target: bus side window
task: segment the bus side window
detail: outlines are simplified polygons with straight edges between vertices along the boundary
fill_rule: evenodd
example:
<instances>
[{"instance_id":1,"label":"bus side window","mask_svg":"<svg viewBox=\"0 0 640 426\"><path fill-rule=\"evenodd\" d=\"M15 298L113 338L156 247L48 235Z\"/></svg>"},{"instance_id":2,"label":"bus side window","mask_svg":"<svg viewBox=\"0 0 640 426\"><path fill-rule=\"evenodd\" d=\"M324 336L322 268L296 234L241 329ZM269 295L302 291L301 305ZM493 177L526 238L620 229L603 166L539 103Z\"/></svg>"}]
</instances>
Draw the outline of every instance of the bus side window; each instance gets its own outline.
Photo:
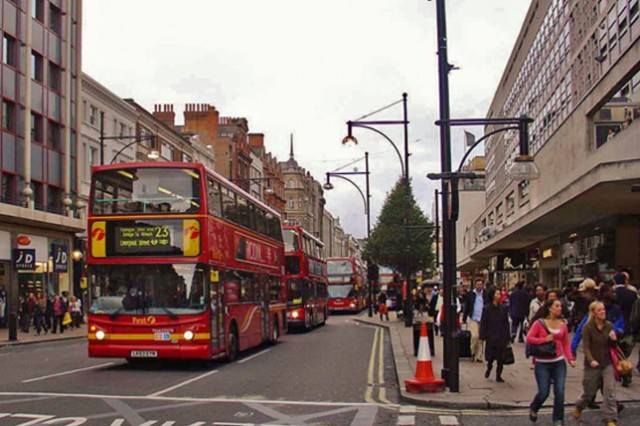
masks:
<instances>
[{"instance_id":1,"label":"bus side window","mask_svg":"<svg viewBox=\"0 0 640 426\"><path fill-rule=\"evenodd\" d=\"M219 186L218 182L211 179L207 179L208 209L209 213L217 217L221 217L221 210L222 212Z\"/></svg>"}]
</instances>

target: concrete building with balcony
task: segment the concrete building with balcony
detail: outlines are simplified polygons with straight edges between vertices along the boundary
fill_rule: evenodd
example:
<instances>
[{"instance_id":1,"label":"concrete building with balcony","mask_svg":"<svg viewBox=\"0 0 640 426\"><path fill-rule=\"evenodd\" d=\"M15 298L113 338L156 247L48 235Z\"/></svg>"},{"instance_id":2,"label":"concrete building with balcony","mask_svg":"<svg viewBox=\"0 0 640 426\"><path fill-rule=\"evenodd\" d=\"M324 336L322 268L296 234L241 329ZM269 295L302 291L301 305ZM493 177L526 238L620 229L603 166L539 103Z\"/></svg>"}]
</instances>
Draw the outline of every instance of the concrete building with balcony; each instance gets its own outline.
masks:
<instances>
[{"instance_id":1,"label":"concrete building with balcony","mask_svg":"<svg viewBox=\"0 0 640 426\"><path fill-rule=\"evenodd\" d=\"M0 290L4 301L10 302L0 318L0 326L8 324L9 314L17 312L18 293L41 292L46 295L64 292L80 294L79 271L75 269L71 254L78 246L76 234L84 229L81 213L83 206L78 197L79 185L79 135L81 130L81 53L82 1L4 1L0 2L2 57L0 80L2 91L2 105L0 120L0 262Z\"/></svg>"},{"instance_id":2,"label":"concrete building with balcony","mask_svg":"<svg viewBox=\"0 0 640 426\"><path fill-rule=\"evenodd\" d=\"M516 183L506 173L516 154L518 136L516 132L499 133L486 143L486 172L485 207L477 213L467 232L458 225L458 234L469 235L464 255L458 257L458 269L488 268L497 281L521 279L556 286L578 281L587 276L608 279L616 270L629 269L636 283L640 277L640 153L638 145L640 131L640 25L638 0L537 0L532 2L489 109L487 117L517 117L525 114L535 119L530 128L530 151L540 169L540 179Z\"/></svg>"}]
</instances>

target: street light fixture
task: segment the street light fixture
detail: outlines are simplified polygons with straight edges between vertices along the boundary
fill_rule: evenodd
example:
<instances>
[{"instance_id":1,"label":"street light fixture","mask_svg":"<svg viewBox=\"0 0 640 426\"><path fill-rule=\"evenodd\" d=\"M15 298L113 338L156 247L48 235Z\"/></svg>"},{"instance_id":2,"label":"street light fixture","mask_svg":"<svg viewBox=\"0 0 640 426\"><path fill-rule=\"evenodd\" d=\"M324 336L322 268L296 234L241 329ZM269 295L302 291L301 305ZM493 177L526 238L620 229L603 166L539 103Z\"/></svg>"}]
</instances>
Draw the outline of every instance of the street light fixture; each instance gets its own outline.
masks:
<instances>
[{"instance_id":1,"label":"street light fixture","mask_svg":"<svg viewBox=\"0 0 640 426\"><path fill-rule=\"evenodd\" d=\"M369 156L368 152L365 152L365 172L360 172L356 171L352 172L326 172L326 183L322 185L325 190L334 190L334 185L329 181L332 176L345 180L352 184L359 192L363 200L367 222L367 241L369 241L371 231L370 226L370 201L369 168ZM373 317L373 283L368 275L368 316ZM354 175L365 175L366 179L366 196L359 187L356 183L346 176L351 176Z\"/></svg>"},{"instance_id":2,"label":"street light fixture","mask_svg":"<svg viewBox=\"0 0 640 426\"><path fill-rule=\"evenodd\" d=\"M446 16L445 0L436 0L439 89L439 99L440 119L435 123L440 127L441 173L432 173L427 176L431 179L442 179L442 202L443 216L442 220L443 266L443 283L445 312L444 363L442 374L451 392L459 392L459 352L456 322L457 311L455 302L456 278L456 232L458 180L479 177L473 173L462 172L462 167L467 156L479 143L494 134L515 129L519 132L519 154L510 170L514 179L536 179L539 173L528 150L528 125L534 120L524 116L517 118L470 119L450 120L450 110L448 72L455 68L448 62L447 51ZM467 150L456 172L451 172L451 153L450 126L467 126L468 125L505 125L509 127L503 127L488 133Z\"/></svg>"},{"instance_id":3,"label":"street light fixture","mask_svg":"<svg viewBox=\"0 0 640 426\"><path fill-rule=\"evenodd\" d=\"M105 137L101 137L102 144L105 139L129 139L133 138L134 140L125 145L115 154L109 164L114 164L115 161L120 154L133 145L147 140L155 141L155 135L143 135L141 136L127 136L119 137L121 136ZM154 160L158 159L160 156L157 150L151 150L147 155L148 158Z\"/></svg>"},{"instance_id":4,"label":"street light fixture","mask_svg":"<svg viewBox=\"0 0 640 426\"><path fill-rule=\"evenodd\" d=\"M376 120L372 121L364 120L347 121L348 131L347 136L343 138L342 143L344 145L358 144L358 140L352 135L352 129L355 127L365 128L374 132L381 136L391 144L395 150L401 165L402 176L405 187L405 198L409 193L409 159L408 136L407 97L407 93L402 93L402 100L396 102L373 113L376 113L396 104L402 102L403 106L403 120ZM403 125L404 129L404 159L395 143L385 134L373 126L382 126L384 125ZM409 272L409 266L406 262L403 273L406 285L406 298L404 302L404 312L405 326L409 328L412 324L413 305ZM405 199L403 206L403 221L405 250L409 243L409 207L408 200Z\"/></svg>"}]
</instances>

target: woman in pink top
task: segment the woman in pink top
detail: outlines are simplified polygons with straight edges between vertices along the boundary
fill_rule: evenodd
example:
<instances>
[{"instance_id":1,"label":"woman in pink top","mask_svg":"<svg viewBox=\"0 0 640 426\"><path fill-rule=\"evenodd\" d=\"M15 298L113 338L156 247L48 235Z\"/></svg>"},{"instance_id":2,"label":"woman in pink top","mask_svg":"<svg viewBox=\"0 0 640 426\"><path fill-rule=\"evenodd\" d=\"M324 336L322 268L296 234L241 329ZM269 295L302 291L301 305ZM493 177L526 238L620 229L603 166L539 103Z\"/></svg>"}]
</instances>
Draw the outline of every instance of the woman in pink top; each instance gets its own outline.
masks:
<instances>
[{"instance_id":1,"label":"woman in pink top","mask_svg":"<svg viewBox=\"0 0 640 426\"><path fill-rule=\"evenodd\" d=\"M556 356L547 358L535 358L535 375L538 391L530 405L530 420L534 422L537 420L537 413L548 397L552 381L554 386L554 401L552 418L555 426L564 425L564 402L565 384L567 371L566 366L567 361L574 368L575 362L571 353L568 336L568 327L562 319L562 303L558 300L547 300L542 307L542 319L536 321L532 324L526 339L526 344L542 344L549 341L554 341L556 346Z\"/></svg>"}]
</instances>

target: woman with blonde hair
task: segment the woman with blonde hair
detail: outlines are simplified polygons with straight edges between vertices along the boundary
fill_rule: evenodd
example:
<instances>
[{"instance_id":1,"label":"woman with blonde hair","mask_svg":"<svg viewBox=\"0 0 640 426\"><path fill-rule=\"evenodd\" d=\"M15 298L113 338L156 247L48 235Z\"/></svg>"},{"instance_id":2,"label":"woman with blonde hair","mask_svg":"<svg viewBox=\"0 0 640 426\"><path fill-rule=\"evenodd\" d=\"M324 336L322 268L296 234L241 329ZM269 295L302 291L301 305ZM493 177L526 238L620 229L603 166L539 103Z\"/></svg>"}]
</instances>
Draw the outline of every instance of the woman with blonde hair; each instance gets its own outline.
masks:
<instances>
[{"instance_id":1,"label":"woman with blonde hair","mask_svg":"<svg viewBox=\"0 0 640 426\"><path fill-rule=\"evenodd\" d=\"M589 304L589 317L582 331L583 335L584 368L583 379L583 392L576 402L574 413L576 420L581 417L582 412L593 398L601 384L603 397L602 414L606 426L615 426L617 422L617 407L614 371L609 350L610 344L617 340L612 323L606 320L606 312L604 303L597 301Z\"/></svg>"}]
</instances>

